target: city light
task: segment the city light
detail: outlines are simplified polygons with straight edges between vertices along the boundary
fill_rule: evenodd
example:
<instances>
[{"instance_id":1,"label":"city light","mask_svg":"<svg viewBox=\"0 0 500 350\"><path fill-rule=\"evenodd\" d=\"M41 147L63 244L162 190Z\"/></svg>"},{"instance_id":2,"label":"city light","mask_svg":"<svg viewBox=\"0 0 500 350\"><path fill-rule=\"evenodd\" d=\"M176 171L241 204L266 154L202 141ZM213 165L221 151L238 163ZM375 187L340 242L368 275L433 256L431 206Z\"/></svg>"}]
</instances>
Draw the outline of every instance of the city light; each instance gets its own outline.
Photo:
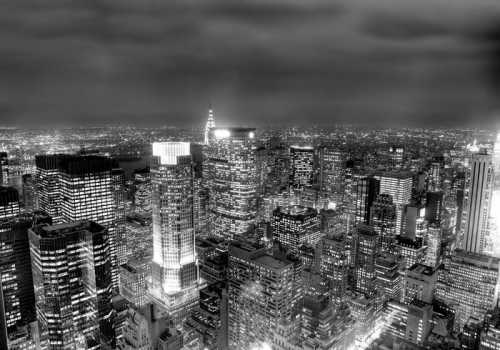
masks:
<instances>
[{"instance_id":1,"label":"city light","mask_svg":"<svg viewBox=\"0 0 500 350\"><path fill-rule=\"evenodd\" d=\"M218 139L220 139L227 138L231 136L231 132L227 129L216 129L214 132L214 136Z\"/></svg>"}]
</instances>

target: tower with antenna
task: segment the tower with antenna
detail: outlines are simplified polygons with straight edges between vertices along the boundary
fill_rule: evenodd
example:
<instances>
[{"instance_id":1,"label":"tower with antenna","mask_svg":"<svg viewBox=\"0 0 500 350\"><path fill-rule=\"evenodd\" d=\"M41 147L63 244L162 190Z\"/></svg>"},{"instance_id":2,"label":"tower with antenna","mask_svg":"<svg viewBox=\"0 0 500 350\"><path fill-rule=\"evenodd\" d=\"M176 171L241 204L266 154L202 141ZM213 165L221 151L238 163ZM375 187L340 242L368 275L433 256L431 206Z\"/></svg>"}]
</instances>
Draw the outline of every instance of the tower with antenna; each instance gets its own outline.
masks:
<instances>
[{"instance_id":1,"label":"tower with antenna","mask_svg":"<svg viewBox=\"0 0 500 350\"><path fill-rule=\"evenodd\" d=\"M207 144L208 144L208 136L210 129L215 128L215 123L214 114L211 103L209 106L208 115L208 119L206 125L204 137L204 143Z\"/></svg>"}]
</instances>

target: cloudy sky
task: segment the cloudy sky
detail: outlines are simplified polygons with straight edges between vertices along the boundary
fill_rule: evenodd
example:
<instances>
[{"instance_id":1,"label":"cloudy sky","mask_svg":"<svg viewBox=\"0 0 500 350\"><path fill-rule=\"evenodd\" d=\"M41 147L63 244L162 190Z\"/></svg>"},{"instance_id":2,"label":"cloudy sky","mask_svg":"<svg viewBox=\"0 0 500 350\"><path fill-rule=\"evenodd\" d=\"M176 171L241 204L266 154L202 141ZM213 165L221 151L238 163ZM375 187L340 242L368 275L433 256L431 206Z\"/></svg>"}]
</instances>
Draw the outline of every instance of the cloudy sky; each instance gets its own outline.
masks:
<instances>
[{"instance_id":1,"label":"cloudy sky","mask_svg":"<svg viewBox=\"0 0 500 350\"><path fill-rule=\"evenodd\" d=\"M207 105L211 102L216 109L218 122L226 124L261 125L267 123L359 123L371 125L446 126L500 126L500 0L138 0L17 0L3 2L0 14L0 124L43 125L118 123L190 125L204 123Z\"/></svg>"}]
</instances>

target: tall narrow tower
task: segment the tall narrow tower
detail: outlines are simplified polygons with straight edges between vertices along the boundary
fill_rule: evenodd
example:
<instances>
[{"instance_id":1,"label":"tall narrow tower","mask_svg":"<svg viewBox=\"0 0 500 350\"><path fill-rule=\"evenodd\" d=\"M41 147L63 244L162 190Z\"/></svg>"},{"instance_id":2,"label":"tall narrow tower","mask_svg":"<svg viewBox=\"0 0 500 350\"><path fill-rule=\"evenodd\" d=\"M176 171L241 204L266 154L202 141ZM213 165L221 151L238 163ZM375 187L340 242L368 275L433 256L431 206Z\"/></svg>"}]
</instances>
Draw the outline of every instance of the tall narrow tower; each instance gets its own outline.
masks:
<instances>
[{"instance_id":1,"label":"tall narrow tower","mask_svg":"<svg viewBox=\"0 0 500 350\"><path fill-rule=\"evenodd\" d=\"M192 159L189 142L161 142L153 144L153 163L151 169L152 193L153 247L152 276L152 282L150 288L151 297L157 306L171 317L174 323L180 323L197 301L198 279L198 268L195 255L195 237L193 217L193 176Z\"/></svg>"},{"instance_id":2,"label":"tall narrow tower","mask_svg":"<svg viewBox=\"0 0 500 350\"><path fill-rule=\"evenodd\" d=\"M211 105L209 105L208 115L208 119L206 125L204 137L204 143L207 144L208 144L209 138L209 133L210 129L215 128L215 124L214 113Z\"/></svg>"}]
</instances>

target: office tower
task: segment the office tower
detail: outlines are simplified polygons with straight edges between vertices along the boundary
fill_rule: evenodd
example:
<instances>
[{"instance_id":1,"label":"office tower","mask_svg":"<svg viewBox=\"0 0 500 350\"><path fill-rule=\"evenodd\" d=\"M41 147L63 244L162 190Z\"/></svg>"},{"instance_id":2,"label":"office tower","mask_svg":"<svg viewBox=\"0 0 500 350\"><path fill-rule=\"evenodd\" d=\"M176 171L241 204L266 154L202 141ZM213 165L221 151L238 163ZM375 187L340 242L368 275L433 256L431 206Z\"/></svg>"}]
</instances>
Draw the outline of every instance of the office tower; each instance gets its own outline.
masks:
<instances>
[{"instance_id":1,"label":"office tower","mask_svg":"<svg viewBox=\"0 0 500 350\"><path fill-rule=\"evenodd\" d=\"M461 330L471 316L483 320L488 310L494 307L497 301L497 294L496 290L499 277L499 266L500 260L497 258L485 256L457 250L450 260L444 263L444 267L440 268L438 272L438 280L436 288L436 298L442 301L449 306L455 311L455 326L456 330Z\"/></svg>"},{"instance_id":2,"label":"office tower","mask_svg":"<svg viewBox=\"0 0 500 350\"><path fill-rule=\"evenodd\" d=\"M210 105L208 112L208 117L207 122L205 128L204 139L204 143L207 144L209 143L209 134L211 130L211 129L215 128L215 123L214 112L211 106Z\"/></svg>"},{"instance_id":3,"label":"office tower","mask_svg":"<svg viewBox=\"0 0 500 350\"><path fill-rule=\"evenodd\" d=\"M214 128L209 132L209 143L206 147L203 168L204 178L209 191L209 198L211 234L221 237L230 238L242 235L249 231L255 222L257 211L257 192L258 188L256 162L254 149L255 145L255 130L246 128Z\"/></svg>"},{"instance_id":4,"label":"office tower","mask_svg":"<svg viewBox=\"0 0 500 350\"><path fill-rule=\"evenodd\" d=\"M123 264L128 260L126 228L125 226L126 218L126 202L125 175L123 168L114 168L111 173L112 179L112 190L114 202L115 222L115 234L116 240L115 244L116 254L116 263L119 265Z\"/></svg>"},{"instance_id":5,"label":"office tower","mask_svg":"<svg viewBox=\"0 0 500 350\"><path fill-rule=\"evenodd\" d=\"M282 246L292 252L297 253L300 246L304 244L310 245L314 247L319 241L321 233L320 230L320 217L315 209L301 206L296 206L279 207L273 211L273 215L271 221L271 227L273 234L273 239L281 243Z\"/></svg>"},{"instance_id":6,"label":"office tower","mask_svg":"<svg viewBox=\"0 0 500 350\"><path fill-rule=\"evenodd\" d=\"M77 222L50 226L46 225L38 225L29 230L29 235L33 281L35 289L36 312L42 340L46 343L48 349L100 349L99 328L104 329L105 320L111 311L109 294L102 292L111 283L111 275L109 269L109 258L107 246L107 230L99 224L89 221Z\"/></svg>"},{"instance_id":7,"label":"office tower","mask_svg":"<svg viewBox=\"0 0 500 350\"><path fill-rule=\"evenodd\" d=\"M5 152L0 152L0 185L7 186L9 183L9 173L8 154Z\"/></svg>"},{"instance_id":8,"label":"office tower","mask_svg":"<svg viewBox=\"0 0 500 350\"><path fill-rule=\"evenodd\" d=\"M404 206L410 202L412 191L412 174L408 172L391 172L376 176L374 177L380 180L380 194L388 194L392 196L393 202L396 206L396 235L402 234L402 223Z\"/></svg>"},{"instance_id":9,"label":"office tower","mask_svg":"<svg viewBox=\"0 0 500 350\"><path fill-rule=\"evenodd\" d=\"M395 255L385 253L376 257L375 262L375 273L376 277L375 282L377 293L380 296L383 303L389 300L400 300L401 292L401 286L400 263Z\"/></svg>"},{"instance_id":10,"label":"office tower","mask_svg":"<svg viewBox=\"0 0 500 350\"><path fill-rule=\"evenodd\" d=\"M498 133L496 141L494 145L492 158L494 170L494 180L492 193L490 217L490 227L493 244L493 254L496 256L500 256L500 210L497 208L500 208L500 133Z\"/></svg>"},{"instance_id":11,"label":"office tower","mask_svg":"<svg viewBox=\"0 0 500 350\"><path fill-rule=\"evenodd\" d=\"M488 235L488 218L490 213L494 174L491 154L475 153L472 156L470 169L467 169L463 203L463 209L460 234L458 241L460 248L468 252L477 253L484 253L490 250Z\"/></svg>"},{"instance_id":12,"label":"office tower","mask_svg":"<svg viewBox=\"0 0 500 350\"><path fill-rule=\"evenodd\" d=\"M302 294L300 284L300 261L288 259L277 252L271 255L266 248L242 242L234 242L229 249L228 293L229 317L229 349L248 349L258 344L267 343L269 347L280 325L295 324L297 304Z\"/></svg>"},{"instance_id":13,"label":"office tower","mask_svg":"<svg viewBox=\"0 0 500 350\"><path fill-rule=\"evenodd\" d=\"M427 246L425 246L422 238L417 238L413 239L401 236L397 236L396 239L396 248L399 252L399 254L403 257L404 261L404 269L408 269L416 263L424 263L426 255Z\"/></svg>"},{"instance_id":14,"label":"office tower","mask_svg":"<svg viewBox=\"0 0 500 350\"><path fill-rule=\"evenodd\" d=\"M153 143L153 162L151 170L153 223L153 246L152 279L150 290L151 297L155 304L165 310L175 323L181 322L187 315L192 307L196 305L198 296L198 268L195 251L195 237L193 217L194 213L193 204L193 169L189 142L164 142L162 143Z\"/></svg>"},{"instance_id":15,"label":"office tower","mask_svg":"<svg viewBox=\"0 0 500 350\"><path fill-rule=\"evenodd\" d=\"M353 236L354 262L354 270L355 290L368 296L373 296L376 290L375 285L376 276L375 271L375 260L379 252L379 237L378 235L371 226L361 224L357 226Z\"/></svg>"},{"instance_id":16,"label":"office tower","mask_svg":"<svg viewBox=\"0 0 500 350\"><path fill-rule=\"evenodd\" d=\"M60 175L58 167L59 159L63 157L63 155L37 155L35 158L36 168L34 180L35 188L35 208L45 212L52 218L54 223L63 223L61 202L60 179Z\"/></svg>"},{"instance_id":17,"label":"office tower","mask_svg":"<svg viewBox=\"0 0 500 350\"><path fill-rule=\"evenodd\" d=\"M441 217L443 209L443 192L426 192L425 220L430 224L434 224L432 223L441 224Z\"/></svg>"},{"instance_id":18,"label":"office tower","mask_svg":"<svg viewBox=\"0 0 500 350\"><path fill-rule=\"evenodd\" d=\"M339 150L327 146L320 149L320 176L321 190L328 195L330 199L337 203L341 203L343 195L344 189L345 158L344 154Z\"/></svg>"},{"instance_id":19,"label":"office tower","mask_svg":"<svg viewBox=\"0 0 500 350\"><path fill-rule=\"evenodd\" d=\"M266 165L267 167L265 177L264 192L267 194L278 194L287 189L290 178L290 156L286 147L280 143L274 144L273 142L266 151Z\"/></svg>"},{"instance_id":20,"label":"office tower","mask_svg":"<svg viewBox=\"0 0 500 350\"><path fill-rule=\"evenodd\" d=\"M138 214L146 216L151 216L151 183L150 170L148 166L147 168L135 170L133 175L134 191L134 211Z\"/></svg>"},{"instance_id":21,"label":"office tower","mask_svg":"<svg viewBox=\"0 0 500 350\"><path fill-rule=\"evenodd\" d=\"M441 263L441 258L442 230L440 226L436 224L431 224L427 226L426 243L427 249L426 251L425 264L434 268L437 268Z\"/></svg>"},{"instance_id":22,"label":"office tower","mask_svg":"<svg viewBox=\"0 0 500 350\"><path fill-rule=\"evenodd\" d=\"M403 295L402 299L404 303L408 304L415 299L428 303L432 303L434 298L434 292L438 276L438 271L432 268L432 267L421 264L415 264L405 271L404 276Z\"/></svg>"},{"instance_id":23,"label":"office tower","mask_svg":"<svg viewBox=\"0 0 500 350\"><path fill-rule=\"evenodd\" d=\"M84 156L62 155L64 156L51 156L56 157L58 171L60 198L61 216L64 222L72 222L84 220L90 220L105 227L108 231L109 251L111 262L111 272L113 288L118 289L118 264L116 247L117 243L117 219L123 220L123 211L118 211L115 202L115 179L112 172L113 163L111 159L103 156L92 155Z\"/></svg>"},{"instance_id":24,"label":"office tower","mask_svg":"<svg viewBox=\"0 0 500 350\"><path fill-rule=\"evenodd\" d=\"M0 219L0 275L1 279L0 288L0 349L14 349L35 350L37 345L38 329L36 325L35 302L28 235L28 229L35 223L50 223L51 219L42 213L23 214L13 217Z\"/></svg>"},{"instance_id":25,"label":"office tower","mask_svg":"<svg viewBox=\"0 0 500 350\"><path fill-rule=\"evenodd\" d=\"M309 187L313 185L314 177L315 153L314 148L310 146L290 146L290 157L291 167L290 182L291 186L296 187Z\"/></svg>"},{"instance_id":26,"label":"office tower","mask_svg":"<svg viewBox=\"0 0 500 350\"><path fill-rule=\"evenodd\" d=\"M411 239L422 238L424 237L426 230L425 211L425 207L419 204L412 204L404 206L403 219L403 226L401 235Z\"/></svg>"},{"instance_id":27,"label":"office tower","mask_svg":"<svg viewBox=\"0 0 500 350\"><path fill-rule=\"evenodd\" d=\"M358 224L358 223L369 224L370 219L371 215L371 210L373 203L378 196L380 189L380 182L376 179L372 177L364 177L359 180L356 185L355 199L355 223Z\"/></svg>"},{"instance_id":28,"label":"office tower","mask_svg":"<svg viewBox=\"0 0 500 350\"><path fill-rule=\"evenodd\" d=\"M373 203L370 213L370 219L369 223L374 229L382 238L387 237L394 237L396 233L396 222L397 218L396 213L396 207L393 203L392 197L387 194L382 194L377 196L377 197Z\"/></svg>"},{"instance_id":29,"label":"office tower","mask_svg":"<svg viewBox=\"0 0 500 350\"><path fill-rule=\"evenodd\" d=\"M15 217L20 214L19 197L17 190L12 187L6 187L0 186L0 219L6 219Z\"/></svg>"},{"instance_id":30,"label":"office tower","mask_svg":"<svg viewBox=\"0 0 500 350\"><path fill-rule=\"evenodd\" d=\"M325 233L334 234L339 234L345 232L347 228L346 217L342 210L326 209L320 210L321 226L321 232Z\"/></svg>"},{"instance_id":31,"label":"office tower","mask_svg":"<svg viewBox=\"0 0 500 350\"><path fill-rule=\"evenodd\" d=\"M348 285L348 279L349 267L348 258L350 253L348 249L345 235L339 234L329 234L322 238L319 245L320 270L321 274L326 280L328 284L332 301L338 304L344 298Z\"/></svg>"},{"instance_id":32,"label":"office tower","mask_svg":"<svg viewBox=\"0 0 500 350\"><path fill-rule=\"evenodd\" d=\"M25 211L31 211L35 209L34 194L35 189L34 187L33 176L30 174L26 174L22 175L22 200L24 207Z\"/></svg>"},{"instance_id":33,"label":"office tower","mask_svg":"<svg viewBox=\"0 0 500 350\"><path fill-rule=\"evenodd\" d=\"M120 295L124 297L130 304L137 308L141 308L145 306L149 300L148 301L146 280L150 274L150 267L140 261L133 259L120 266Z\"/></svg>"}]
</instances>

